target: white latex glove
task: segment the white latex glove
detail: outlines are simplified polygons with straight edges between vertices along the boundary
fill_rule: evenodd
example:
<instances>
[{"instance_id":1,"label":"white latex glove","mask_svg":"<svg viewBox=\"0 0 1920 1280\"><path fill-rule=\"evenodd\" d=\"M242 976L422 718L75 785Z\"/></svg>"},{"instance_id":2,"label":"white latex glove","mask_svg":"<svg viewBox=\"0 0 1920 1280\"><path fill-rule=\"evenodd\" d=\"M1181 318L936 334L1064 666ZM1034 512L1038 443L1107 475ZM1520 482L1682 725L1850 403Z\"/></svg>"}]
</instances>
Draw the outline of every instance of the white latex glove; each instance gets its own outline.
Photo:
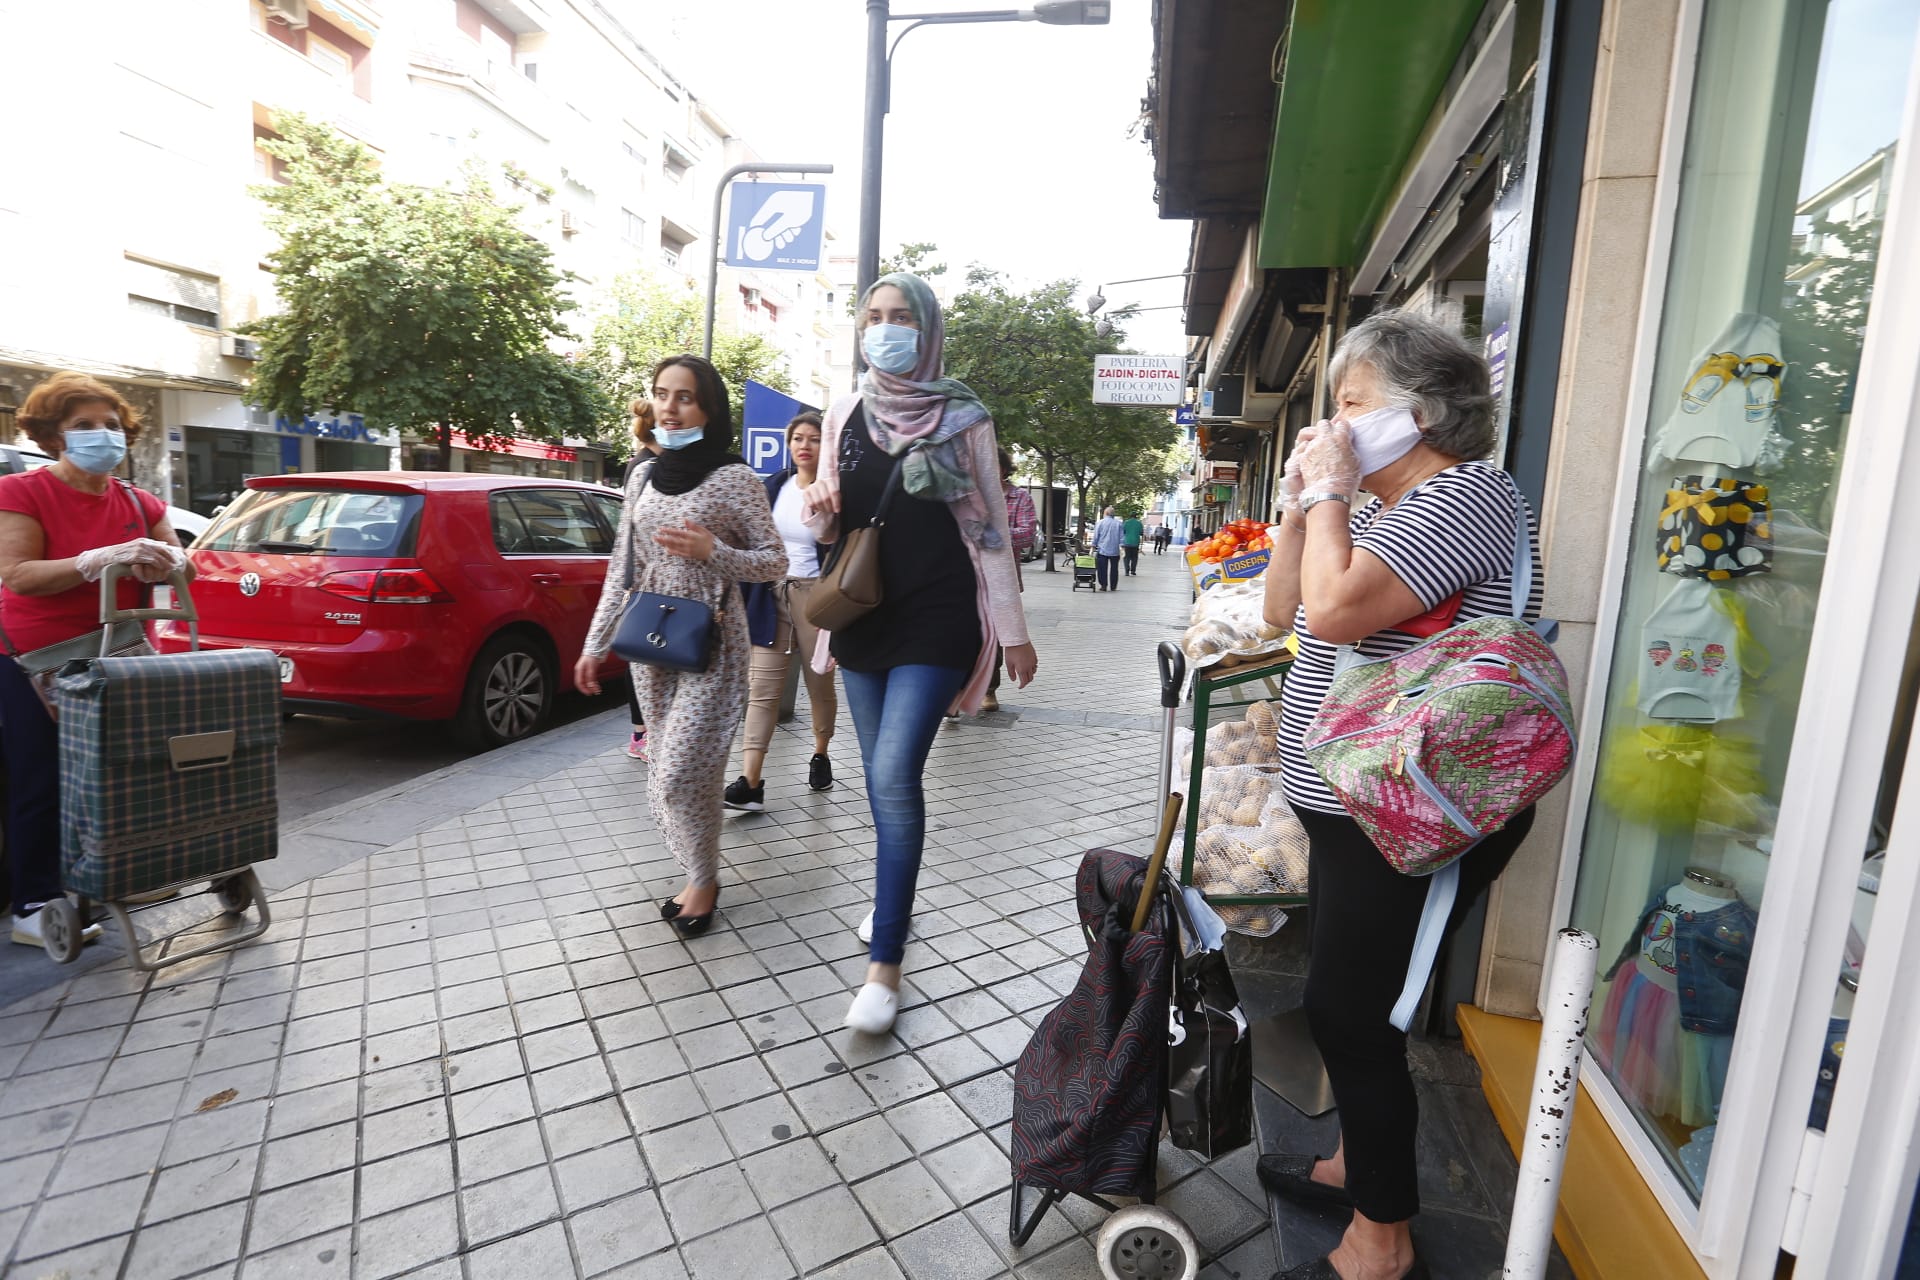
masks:
<instances>
[{"instance_id":1,"label":"white latex glove","mask_svg":"<svg viewBox=\"0 0 1920 1280\"><path fill-rule=\"evenodd\" d=\"M75 569L87 581L98 581L109 564L123 564L132 567L137 577L148 582L159 581L175 570L184 567L187 558L180 549L162 541L143 537L84 551L74 558Z\"/></svg>"},{"instance_id":2,"label":"white latex glove","mask_svg":"<svg viewBox=\"0 0 1920 1280\"><path fill-rule=\"evenodd\" d=\"M1325 430L1327 423L1323 420L1315 426L1303 429L1284 465L1279 494L1279 505L1283 514L1300 516L1300 498L1304 490L1301 463L1302 456L1315 439Z\"/></svg>"},{"instance_id":3,"label":"white latex glove","mask_svg":"<svg viewBox=\"0 0 1920 1280\"><path fill-rule=\"evenodd\" d=\"M1351 429L1345 422L1336 420L1312 442L1300 459L1303 494L1333 494L1350 499L1358 493L1361 481L1360 463L1351 441Z\"/></svg>"}]
</instances>

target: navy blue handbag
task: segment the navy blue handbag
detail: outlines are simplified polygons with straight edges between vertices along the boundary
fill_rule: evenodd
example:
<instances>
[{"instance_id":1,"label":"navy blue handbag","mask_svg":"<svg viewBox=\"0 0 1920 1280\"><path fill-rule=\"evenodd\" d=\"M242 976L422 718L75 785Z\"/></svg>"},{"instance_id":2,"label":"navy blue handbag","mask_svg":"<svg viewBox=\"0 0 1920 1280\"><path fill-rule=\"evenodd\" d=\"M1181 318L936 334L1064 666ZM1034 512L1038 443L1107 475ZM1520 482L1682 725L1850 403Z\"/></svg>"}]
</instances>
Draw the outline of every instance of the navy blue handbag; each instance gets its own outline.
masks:
<instances>
[{"instance_id":1,"label":"navy blue handbag","mask_svg":"<svg viewBox=\"0 0 1920 1280\"><path fill-rule=\"evenodd\" d=\"M699 600L667 594L644 592L635 594L622 617L610 646L615 654L627 661L690 672L706 672L718 643L719 630L713 609Z\"/></svg>"}]
</instances>

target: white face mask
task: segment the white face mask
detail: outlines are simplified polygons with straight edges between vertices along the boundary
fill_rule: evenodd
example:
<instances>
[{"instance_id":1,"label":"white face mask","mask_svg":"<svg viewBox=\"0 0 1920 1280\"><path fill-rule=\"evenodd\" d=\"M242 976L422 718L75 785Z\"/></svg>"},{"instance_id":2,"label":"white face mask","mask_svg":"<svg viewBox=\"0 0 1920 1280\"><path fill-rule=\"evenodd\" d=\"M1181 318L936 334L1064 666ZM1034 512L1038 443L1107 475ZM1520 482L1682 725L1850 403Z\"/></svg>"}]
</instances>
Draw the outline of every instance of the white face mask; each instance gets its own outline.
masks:
<instances>
[{"instance_id":1,"label":"white face mask","mask_svg":"<svg viewBox=\"0 0 1920 1280\"><path fill-rule=\"evenodd\" d=\"M1410 411L1402 408L1382 408L1350 420L1351 439L1363 477L1375 474L1401 458L1420 442L1422 434Z\"/></svg>"}]
</instances>

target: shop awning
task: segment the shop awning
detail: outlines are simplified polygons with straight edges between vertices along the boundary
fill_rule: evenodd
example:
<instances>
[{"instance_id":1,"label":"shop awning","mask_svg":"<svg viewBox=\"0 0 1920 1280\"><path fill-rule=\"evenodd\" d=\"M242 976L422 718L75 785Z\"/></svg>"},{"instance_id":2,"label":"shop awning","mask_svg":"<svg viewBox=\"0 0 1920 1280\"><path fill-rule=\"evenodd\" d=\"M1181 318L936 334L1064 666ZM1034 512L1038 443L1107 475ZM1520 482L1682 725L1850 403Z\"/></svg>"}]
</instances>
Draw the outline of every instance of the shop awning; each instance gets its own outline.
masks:
<instances>
[{"instance_id":1,"label":"shop awning","mask_svg":"<svg viewBox=\"0 0 1920 1280\"><path fill-rule=\"evenodd\" d=\"M1304 0L1294 5L1276 114L1259 248L1262 268L1356 266L1380 213L1482 7L1481 0Z\"/></svg>"}]
</instances>

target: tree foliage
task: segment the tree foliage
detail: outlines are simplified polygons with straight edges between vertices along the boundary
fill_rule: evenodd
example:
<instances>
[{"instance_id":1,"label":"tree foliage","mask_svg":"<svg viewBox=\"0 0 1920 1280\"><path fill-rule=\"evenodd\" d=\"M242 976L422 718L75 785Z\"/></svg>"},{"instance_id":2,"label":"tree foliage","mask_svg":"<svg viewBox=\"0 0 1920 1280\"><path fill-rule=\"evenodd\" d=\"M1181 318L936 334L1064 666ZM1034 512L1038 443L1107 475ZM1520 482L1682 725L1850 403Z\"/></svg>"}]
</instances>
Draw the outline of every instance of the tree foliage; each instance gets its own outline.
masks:
<instances>
[{"instance_id":1,"label":"tree foliage","mask_svg":"<svg viewBox=\"0 0 1920 1280\"><path fill-rule=\"evenodd\" d=\"M459 188L418 187L385 180L372 153L328 127L295 114L280 114L274 123L282 138L261 143L282 165L284 182L254 188L280 244L268 257L283 310L243 328L260 339L260 354L248 399L274 412L296 418L319 407L349 408L386 427L435 430L447 461L456 430L487 446L517 434L550 438L590 434L609 417L607 399L586 370L556 352L550 344L570 337L560 317L572 306L563 291L568 277L553 266L549 247L517 225L517 208L499 203L479 167L469 167Z\"/></svg>"},{"instance_id":2,"label":"tree foliage","mask_svg":"<svg viewBox=\"0 0 1920 1280\"><path fill-rule=\"evenodd\" d=\"M1052 484L1065 479L1075 490L1082 529L1097 504L1144 501L1167 487L1175 470L1169 453L1179 434L1165 410L1092 404L1093 356L1124 353L1122 331L1103 336L1074 298L1078 282L1063 279L1026 292L1015 291L1000 274L977 266L968 272L968 285L947 312L947 363L949 371L972 386L992 413L1001 439L1041 463Z\"/></svg>"},{"instance_id":3,"label":"tree foliage","mask_svg":"<svg viewBox=\"0 0 1920 1280\"><path fill-rule=\"evenodd\" d=\"M652 370L665 357L701 350L704 323L703 298L695 292L674 288L643 271L620 276L609 291L592 326L583 360L613 397L616 413L623 414L632 400L650 395ZM738 334L716 331L712 360L730 390L737 425L746 381L751 379L789 394L793 385L783 352L758 334ZM629 439L624 427L608 434L615 440Z\"/></svg>"}]
</instances>

